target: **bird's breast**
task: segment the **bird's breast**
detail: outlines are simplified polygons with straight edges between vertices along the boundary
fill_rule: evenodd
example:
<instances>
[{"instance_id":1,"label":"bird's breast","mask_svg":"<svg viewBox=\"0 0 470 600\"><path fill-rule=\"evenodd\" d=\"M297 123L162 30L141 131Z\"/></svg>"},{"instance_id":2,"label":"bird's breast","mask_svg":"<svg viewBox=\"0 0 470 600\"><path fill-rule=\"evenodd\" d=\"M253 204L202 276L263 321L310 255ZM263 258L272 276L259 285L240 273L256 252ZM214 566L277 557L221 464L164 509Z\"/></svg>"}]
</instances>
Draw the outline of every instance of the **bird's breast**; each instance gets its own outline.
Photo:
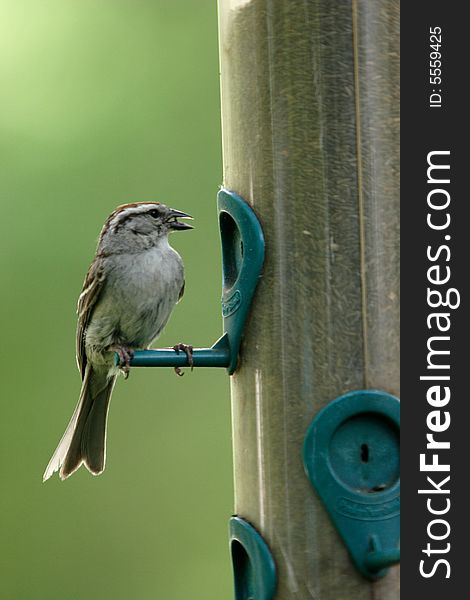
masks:
<instances>
[{"instance_id":1,"label":"bird's breast","mask_svg":"<svg viewBox=\"0 0 470 600\"><path fill-rule=\"evenodd\" d=\"M184 273L181 257L168 245L166 248L154 248L138 254L120 256L116 258L108 279L104 296L96 313L113 314L113 326L120 342L136 347L146 347L158 335L165 325L178 299L184 279Z\"/></svg>"},{"instance_id":2,"label":"bird's breast","mask_svg":"<svg viewBox=\"0 0 470 600\"><path fill-rule=\"evenodd\" d=\"M164 296L175 297L175 303L184 278L182 262L178 254L170 248L166 251L156 248L137 255L133 255L123 258L122 273L125 283L121 292L127 296L129 300L137 303L151 301L155 298L160 299Z\"/></svg>"}]
</instances>

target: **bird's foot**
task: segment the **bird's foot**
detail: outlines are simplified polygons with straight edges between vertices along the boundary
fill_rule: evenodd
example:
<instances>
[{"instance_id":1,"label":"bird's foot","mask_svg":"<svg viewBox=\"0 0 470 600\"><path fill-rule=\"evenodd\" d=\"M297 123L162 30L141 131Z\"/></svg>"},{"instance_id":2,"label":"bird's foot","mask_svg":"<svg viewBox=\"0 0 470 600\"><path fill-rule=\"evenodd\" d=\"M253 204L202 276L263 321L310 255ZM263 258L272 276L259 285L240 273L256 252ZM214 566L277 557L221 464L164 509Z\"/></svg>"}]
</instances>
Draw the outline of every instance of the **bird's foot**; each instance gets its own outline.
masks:
<instances>
[{"instance_id":1,"label":"bird's foot","mask_svg":"<svg viewBox=\"0 0 470 600\"><path fill-rule=\"evenodd\" d=\"M180 343L174 346L173 349L178 355L181 350L187 355L188 363L192 371L194 367L193 356L193 346L184 344ZM174 367L175 373L179 376L183 376L184 374L180 367L176 366L178 367Z\"/></svg>"},{"instance_id":2,"label":"bird's foot","mask_svg":"<svg viewBox=\"0 0 470 600\"><path fill-rule=\"evenodd\" d=\"M134 350L126 346L116 345L109 349L118 354L119 358L119 362L118 366L120 370L123 374L125 379L127 379L129 375L130 369L130 363L134 355Z\"/></svg>"}]
</instances>

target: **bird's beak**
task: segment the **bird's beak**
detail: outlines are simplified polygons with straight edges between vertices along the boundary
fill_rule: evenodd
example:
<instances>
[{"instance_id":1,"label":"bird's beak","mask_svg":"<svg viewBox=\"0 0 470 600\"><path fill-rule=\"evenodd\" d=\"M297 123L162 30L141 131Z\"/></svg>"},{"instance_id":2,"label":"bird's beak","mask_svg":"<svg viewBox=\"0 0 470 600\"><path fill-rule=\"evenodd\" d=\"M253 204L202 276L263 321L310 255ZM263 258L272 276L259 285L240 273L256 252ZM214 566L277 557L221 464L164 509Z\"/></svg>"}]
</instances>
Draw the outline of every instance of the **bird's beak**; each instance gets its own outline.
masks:
<instances>
[{"instance_id":1,"label":"bird's beak","mask_svg":"<svg viewBox=\"0 0 470 600\"><path fill-rule=\"evenodd\" d=\"M171 209L167 221L171 229L176 230L181 230L192 229L193 227L186 223L181 222L177 220L178 218L187 219L192 219L191 216L183 212L177 210Z\"/></svg>"}]
</instances>

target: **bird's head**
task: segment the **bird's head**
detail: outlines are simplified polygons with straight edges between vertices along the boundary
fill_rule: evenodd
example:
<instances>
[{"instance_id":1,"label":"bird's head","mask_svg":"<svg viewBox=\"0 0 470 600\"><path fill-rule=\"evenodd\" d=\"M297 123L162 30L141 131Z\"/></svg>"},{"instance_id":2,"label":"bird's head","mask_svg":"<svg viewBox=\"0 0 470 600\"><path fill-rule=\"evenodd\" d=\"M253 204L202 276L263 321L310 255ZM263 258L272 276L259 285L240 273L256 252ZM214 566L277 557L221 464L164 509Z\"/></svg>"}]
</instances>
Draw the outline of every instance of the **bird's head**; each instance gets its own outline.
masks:
<instances>
[{"instance_id":1,"label":"bird's head","mask_svg":"<svg viewBox=\"0 0 470 600\"><path fill-rule=\"evenodd\" d=\"M177 219L193 219L190 215L157 202L140 202L121 205L108 217L101 232L99 246L102 251L106 252L111 244L115 249L134 247L140 249L150 247L158 243L161 238L166 238L169 232L192 229L191 225L180 221Z\"/></svg>"}]
</instances>

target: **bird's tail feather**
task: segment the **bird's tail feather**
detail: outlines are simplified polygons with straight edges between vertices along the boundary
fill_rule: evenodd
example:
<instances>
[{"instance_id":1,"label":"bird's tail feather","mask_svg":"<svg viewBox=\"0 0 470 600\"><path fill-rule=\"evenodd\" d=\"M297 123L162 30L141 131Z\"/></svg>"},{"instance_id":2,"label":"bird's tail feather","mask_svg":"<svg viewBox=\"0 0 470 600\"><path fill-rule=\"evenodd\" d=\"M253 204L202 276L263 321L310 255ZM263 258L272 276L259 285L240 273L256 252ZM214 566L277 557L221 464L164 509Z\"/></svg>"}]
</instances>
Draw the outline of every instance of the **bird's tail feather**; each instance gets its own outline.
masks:
<instances>
[{"instance_id":1,"label":"bird's tail feather","mask_svg":"<svg viewBox=\"0 0 470 600\"><path fill-rule=\"evenodd\" d=\"M109 377L108 372L95 370L88 363L84 376L79 400L68 426L44 473L43 481L47 480L52 474L60 469L60 479L65 479L78 469L83 463L91 473L97 475L104 470L106 453L106 426L109 403L116 377L115 375Z\"/></svg>"}]
</instances>

